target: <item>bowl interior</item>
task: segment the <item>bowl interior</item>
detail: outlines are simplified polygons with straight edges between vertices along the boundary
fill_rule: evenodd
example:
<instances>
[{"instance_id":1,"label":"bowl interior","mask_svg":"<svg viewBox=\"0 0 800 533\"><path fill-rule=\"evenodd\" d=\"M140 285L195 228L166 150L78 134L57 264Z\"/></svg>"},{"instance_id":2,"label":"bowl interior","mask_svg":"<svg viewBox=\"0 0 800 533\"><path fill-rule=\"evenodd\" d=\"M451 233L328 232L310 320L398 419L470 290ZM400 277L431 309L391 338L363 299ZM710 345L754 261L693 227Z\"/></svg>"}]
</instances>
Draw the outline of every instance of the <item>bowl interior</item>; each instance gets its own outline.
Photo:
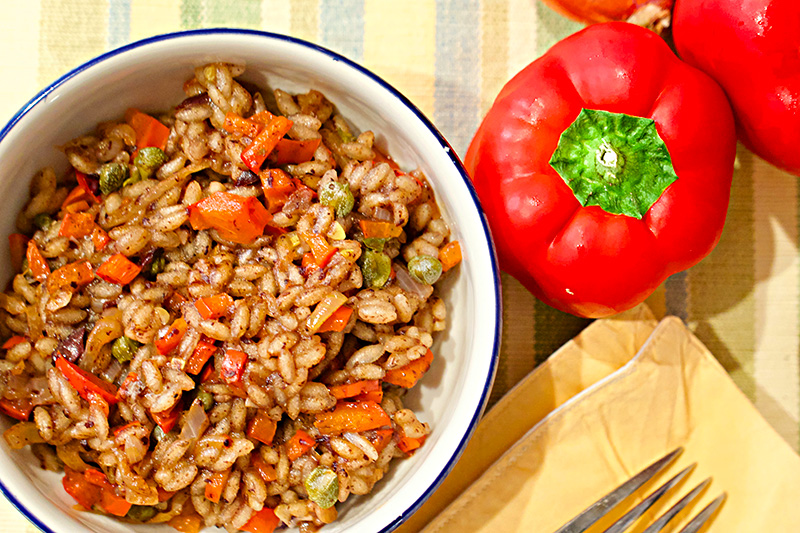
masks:
<instances>
[{"instance_id":1,"label":"bowl interior","mask_svg":"<svg viewBox=\"0 0 800 533\"><path fill-rule=\"evenodd\" d=\"M465 260L443 290L448 310L448 328L436 338L434 367L409 395L407 402L433 430L425 445L411 459L395 461L390 472L367 497L353 497L340 508L340 519L325 528L327 532L389 530L410 513L443 477L469 436L488 396L497 356L499 328L499 285L488 230L456 157L423 117L379 79L328 51L281 36L241 31L199 31L150 39L102 56L64 77L12 121L0 139L0 197L5 198L0 228L5 236L13 231L16 214L28 198L28 182L41 167L53 166L57 173L67 170L66 160L56 147L94 128L101 121L120 117L129 106L149 111L165 110L183 100L182 83L192 76L193 68L215 60L246 65L245 80L265 89L280 88L294 93L314 88L323 92L358 130L374 130L378 144L406 169L420 168L427 174L456 239L460 240ZM1 438L0 480L7 495L45 530L78 532L175 531L167 526L134 526L89 513L75 512L72 499L61 489L60 475L43 471L29 451L13 452ZM11 278L7 246L0 247L0 271L4 280ZM0 428L4 430L10 423L3 419Z\"/></svg>"}]
</instances>

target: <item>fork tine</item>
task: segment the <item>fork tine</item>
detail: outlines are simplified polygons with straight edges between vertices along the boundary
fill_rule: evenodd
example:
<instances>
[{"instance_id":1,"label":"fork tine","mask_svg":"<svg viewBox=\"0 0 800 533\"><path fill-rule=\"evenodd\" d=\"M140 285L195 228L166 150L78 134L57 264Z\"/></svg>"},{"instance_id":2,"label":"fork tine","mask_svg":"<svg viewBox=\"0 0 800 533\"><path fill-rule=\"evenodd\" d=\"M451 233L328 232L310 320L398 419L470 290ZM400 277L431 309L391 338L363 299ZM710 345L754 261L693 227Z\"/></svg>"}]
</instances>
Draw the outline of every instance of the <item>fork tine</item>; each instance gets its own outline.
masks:
<instances>
[{"instance_id":1,"label":"fork tine","mask_svg":"<svg viewBox=\"0 0 800 533\"><path fill-rule=\"evenodd\" d=\"M643 470L608 494L600 499L559 529L554 533L581 533L587 529L654 476L673 461L684 449L679 447Z\"/></svg>"},{"instance_id":2,"label":"fork tine","mask_svg":"<svg viewBox=\"0 0 800 533\"><path fill-rule=\"evenodd\" d=\"M686 468L655 490L638 504L610 526L604 533L622 533L641 516L659 499L667 492L679 483L696 465L696 463Z\"/></svg>"},{"instance_id":3,"label":"fork tine","mask_svg":"<svg viewBox=\"0 0 800 533\"><path fill-rule=\"evenodd\" d=\"M697 533L710 518L717 509L724 502L727 497L727 493L723 493L705 507L702 511L685 526L679 533Z\"/></svg>"},{"instance_id":4,"label":"fork tine","mask_svg":"<svg viewBox=\"0 0 800 533\"><path fill-rule=\"evenodd\" d=\"M642 533L656 533L660 531L682 510L698 497L702 491L710 482L712 478L708 478L699 484L682 498L668 510L663 514L652 524Z\"/></svg>"}]
</instances>

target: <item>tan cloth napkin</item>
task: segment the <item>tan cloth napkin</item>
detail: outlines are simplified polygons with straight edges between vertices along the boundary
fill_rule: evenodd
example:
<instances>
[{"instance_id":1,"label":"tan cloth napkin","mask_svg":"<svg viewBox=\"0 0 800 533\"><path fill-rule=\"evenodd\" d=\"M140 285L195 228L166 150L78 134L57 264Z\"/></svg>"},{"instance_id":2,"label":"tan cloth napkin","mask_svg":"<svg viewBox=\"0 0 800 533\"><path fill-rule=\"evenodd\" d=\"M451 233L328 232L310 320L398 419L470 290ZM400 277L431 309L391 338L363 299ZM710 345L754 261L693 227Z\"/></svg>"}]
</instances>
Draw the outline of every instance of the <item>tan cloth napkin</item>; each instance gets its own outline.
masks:
<instances>
[{"instance_id":1,"label":"tan cloth napkin","mask_svg":"<svg viewBox=\"0 0 800 533\"><path fill-rule=\"evenodd\" d=\"M400 531L418 531L428 522L425 533L457 531L518 531L550 533L601 496L669 450L682 445L686 451L653 485L692 463L699 464L681 487L651 511L650 517L672 504L691 487L712 475L713 481L694 511L725 490L729 498L708 532L800 532L800 458L765 422L708 351L676 317L665 318L656 328L651 313L642 308L614 319L597 321L530 375L488 413L455 470L440 489ZM690 513L682 513L673 530L688 520Z\"/></svg>"}]
</instances>

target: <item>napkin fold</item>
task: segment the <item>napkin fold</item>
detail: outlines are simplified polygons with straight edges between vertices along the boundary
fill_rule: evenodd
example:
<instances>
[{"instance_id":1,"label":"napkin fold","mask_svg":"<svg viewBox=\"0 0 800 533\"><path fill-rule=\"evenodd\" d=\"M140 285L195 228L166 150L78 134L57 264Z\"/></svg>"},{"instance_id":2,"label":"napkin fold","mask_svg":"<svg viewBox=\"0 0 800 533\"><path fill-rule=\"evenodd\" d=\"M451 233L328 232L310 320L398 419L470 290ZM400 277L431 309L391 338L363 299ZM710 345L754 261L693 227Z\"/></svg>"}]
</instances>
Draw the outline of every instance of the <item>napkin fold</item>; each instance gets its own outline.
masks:
<instances>
[{"instance_id":1,"label":"napkin fold","mask_svg":"<svg viewBox=\"0 0 800 533\"><path fill-rule=\"evenodd\" d=\"M671 531L678 531L696 511L724 491L729 498L707 532L800 532L800 507L796 502L800 489L800 458L765 421L701 342L676 317L668 317L657 324L649 310L643 307L611 319L598 320L553 355L507 395L485 416L463 456L438 491L399 531L403 532L496 531L551 532L647 465L680 445L686 450L671 467L648 485L653 488L695 461L697 466L678 488L657 504L632 532L641 532L648 522L709 476L713 480L698 502L674 521ZM633 504L628 502L589 532L601 531Z\"/></svg>"}]
</instances>

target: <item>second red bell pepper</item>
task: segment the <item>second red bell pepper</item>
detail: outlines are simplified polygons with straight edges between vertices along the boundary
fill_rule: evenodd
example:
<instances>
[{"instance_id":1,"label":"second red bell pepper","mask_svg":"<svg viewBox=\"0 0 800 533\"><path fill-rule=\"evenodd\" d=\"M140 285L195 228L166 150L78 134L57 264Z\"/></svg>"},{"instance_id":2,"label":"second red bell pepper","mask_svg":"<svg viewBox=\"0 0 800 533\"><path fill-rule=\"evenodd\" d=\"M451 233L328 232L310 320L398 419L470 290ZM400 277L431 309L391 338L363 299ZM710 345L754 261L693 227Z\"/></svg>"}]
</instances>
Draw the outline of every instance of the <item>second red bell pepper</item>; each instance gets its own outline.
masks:
<instances>
[{"instance_id":1,"label":"second red bell pepper","mask_svg":"<svg viewBox=\"0 0 800 533\"><path fill-rule=\"evenodd\" d=\"M735 152L735 131L731 109L722 90L710 77L680 61L655 33L628 23L597 24L566 38L514 77L502 90L476 133L465 159L494 236L502 268L517 278L541 300L559 309L587 317L607 316L631 308L651 294L669 275L690 267L710 252L720 237L727 212Z\"/></svg>"}]
</instances>

